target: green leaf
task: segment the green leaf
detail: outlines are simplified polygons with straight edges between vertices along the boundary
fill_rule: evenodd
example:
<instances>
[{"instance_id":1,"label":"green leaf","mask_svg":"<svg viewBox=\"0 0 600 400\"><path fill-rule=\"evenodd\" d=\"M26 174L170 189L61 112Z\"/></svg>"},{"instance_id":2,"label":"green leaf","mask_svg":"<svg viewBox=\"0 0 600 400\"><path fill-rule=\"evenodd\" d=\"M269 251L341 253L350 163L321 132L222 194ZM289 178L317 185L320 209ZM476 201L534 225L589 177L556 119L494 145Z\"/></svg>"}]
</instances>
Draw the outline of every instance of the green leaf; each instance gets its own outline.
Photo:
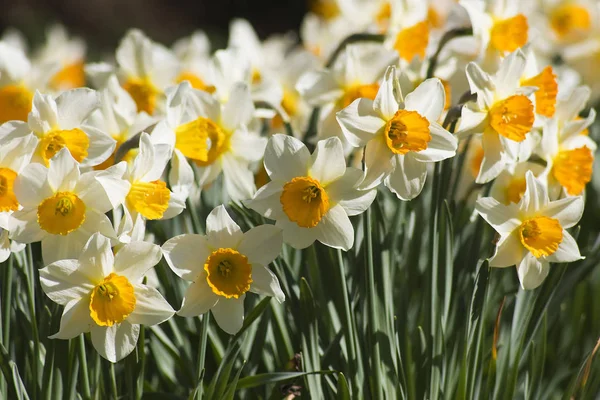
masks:
<instances>
[{"instance_id":1,"label":"green leaf","mask_svg":"<svg viewBox=\"0 0 600 400\"><path fill-rule=\"evenodd\" d=\"M267 373L241 378L238 382L237 389L246 389L293 379L300 378L312 375L321 375L334 374L336 371L315 371L313 372L283 372Z\"/></svg>"}]
</instances>

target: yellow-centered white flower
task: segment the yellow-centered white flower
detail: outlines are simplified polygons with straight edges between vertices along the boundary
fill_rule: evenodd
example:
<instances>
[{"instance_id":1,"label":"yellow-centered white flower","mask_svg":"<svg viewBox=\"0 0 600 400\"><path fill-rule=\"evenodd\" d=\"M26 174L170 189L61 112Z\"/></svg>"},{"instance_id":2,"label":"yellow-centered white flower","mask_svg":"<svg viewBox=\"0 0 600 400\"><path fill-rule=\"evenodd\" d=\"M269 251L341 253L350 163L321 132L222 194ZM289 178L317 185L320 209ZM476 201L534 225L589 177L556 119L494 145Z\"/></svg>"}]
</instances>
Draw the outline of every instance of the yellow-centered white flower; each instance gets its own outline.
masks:
<instances>
[{"instance_id":1,"label":"yellow-centered white flower","mask_svg":"<svg viewBox=\"0 0 600 400\"><path fill-rule=\"evenodd\" d=\"M386 186L402 200L411 200L421 193L427 174L427 163L440 161L455 156L457 147L457 139L437 122L444 110L445 96L443 85L438 78L428 79L404 98L395 75L395 67L390 67L386 72L384 80L374 100L366 98L358 99L338 113L337 117L348 142L355 147L365 147L365 156L366 176L361 188L374 188L384 181Z\"/></svg>"},{"instance_id":2,"label":"yellow-centered white flower","mask_svg":"<svg viewBox=\"0 0 600 400\"><path fill-rule=\"evenodd\" d=\"M211 311L218 325L227 333L234 334L241 329L244 318L244 300L247 292L275 297L281 304L286 298L280 287L277 277L266 267L279 255L282 245L281 229L271 225L263 225L255 227L244 233L228 214L225 207L221 205L212 210L206 221L206 235L192 234L184 234L168 240L162 248L166 260L171 269L181 278L192 282L185 293L182 306L177 315L192 317Z\"/></svg>"},{"instance_id":3,"label":"yellow-centered white flower","mask_svg":"<svg viewBox=\"0 0 600 400\"><path fill-rule=\"evenodd\" d=\"M59 64L54 63L48 64L33 65L25 54L23 49L14 46L2 41L0 44L0 123L14 120L27 121L29 112L31 111L34 94L36 90L47 90L50 79L60 68Z\"/></svg>"},{"instance_id":4,"label":"yellow-centered white flower","mask_svg":"<svg viewBox=\"0 0 600 400\"><path fill-rule=\"evenodd\" d=\"M584 204L583 197L569 197L556 201L549 201L546 185L529 171L526 175L526 190L518 204L513 203L506 205L491 197L482 198L477 201L476 210L500 235L494 254L489 260L492 267L508 267L516 265L520 284L525 289L533 289L539 286L549 273L549 263L563 263L576 261L583 258L580 254L576 240L565 230L576 225L582 216Z\"/></svg>"},{"instance_id":5,"label":"yellow-centered white flower","mask_svg":"<svg viewBox=\"0 0 600 400\"><path fill-rule=\"evenodd\" d=\"M374 100L380 87L379 81L388 66L397 63L397 54L377 44L368 43L348 45L343 53L332 68L308 72L300 78L297 84L297 89L310 105L320 107L318 130L317 134L319 139L337 136L344 143L346 150L350 149L336 119L336 113L349 105L358 98L366 98Z\"/></svg>"},{"instance_id":6,"label":"yellow-centered white flower","mask_svg":"<svg viewBox=\"0 0 600 400\"><path fill-rule=\"evenodd\" d=\"M500 174L508 164L527 160L531 154L536 139L530 134L535 122L535 107L531 98L535 88L524 86L520 86L526 61L525 56L521 50L517 50L506 57L502 62L497 73L491 76L485 72L475 63L469 63L466 68L467 77L472 93L477 96L476 101L467 103L462 109L461 116L457 130L457 137L463 138L473 134L482 135L482 141L484 156L476 183L483 183L489 182Z\"/></svg>"},{"instance_id":7,"label":"yellow-centered white flower","mask_svg":"<svg viewBox=\"0 0 600 400\"><path fill-rule=\"evenodd\" d=\"M587 183L591 181L593 168L594 156L598 145L588 136L588 128L595 122L596 114L594 108L590 109L588 116L584 118L579 117L580 112L584 109L591 95L590 89L586 86L579 86L567 97L558 101L556 112L553 118L546 120L543 126L543 134L539 149L539 155L547 161L547 171L551 197L557 197L562 186L568 195L581 195Z\"/></svg>"},{"instance_id":8,"label":"yellow-centered white flower","mask_svg":"<svg viewBox=\"0 0 600 400\"><path fill-rule=\"evenodd\" d=\"M348 216L358 215L367 209L374 200L376 193L375 189L363 190L359 189L365 174L356 168L346 167L341 140L337 138L330 138L318 142L312 156L302 142L290 136L278 134L271 137L265 150L264 165L271 181L259 189L253 199L243 203L248 207L271 219L276 220L276 225L283 229L283 240L295 248L306 248L316 240L330 247L346 250L350 249L354 242L354 228Z\"/></svg>"},{"instance_id":9,"label":"yellow-centered white flower","mask_svg":"<svg viewBox=\"0 0 600 400\"><path fill-rule=\"evenodd\" d=\"M50 162L49 168L37 163L31 163L23 169L14 182L14 193L22 208L11 215L9 222L10 238L23 243L30 243L41 241L43 258L45 263L67 258L76 258L87 241L93 233L99 232L108 237L116 239L116 234L110 221L105 213L122 203L129 189L130 184L122 179L127 164L122 162L104 171L92 171L81 174L79 165L66 149L62 149Z\"/></svg>"},{"instance_id":10,"label":"yellow-centered white flower","mask_svg":"<svg viewBox=\"0 0 600 400\"><path fill-rule=\"evenodd\" d=\"M207 35L202 31L196 31L191 35L178 40L174 44L172 48L174 53L180 62L180 73L175 79L175 83L180 83L187 80L194 89L201 90L212 93L216 90L211 81L210 56L211 45Z\"/></svg>"},{"instance_id":11,"label":"yellow-centered white flower","mask_svg":"<svg viewBox=\"0 0 600 400\"><path fill-rule=\"evenodd\" d=\"M253 174L249 167L251 163L258 162L262 158L267 139L259 136L252 131L254 123L254 108L248 86L240 81L232 89L230 98L224 105L208 93L190 88L189 82L184 82L167 90L166 118L155 127L151 136L153 143L165 143L177 150L184 156L179 158L183 163L187 157L196 166L196 178L200 186L209 185L223 172L225 195L236 201L250 198L256 191Z\"/></svg>"},{"instance_id":12,"label":"yellow-centered white flower","mask_svg":"<svg viewBox=\"0 0 600 400\"><path fill-rule=\"evenodd\" d=\"M87 120L91 113L99 107L97 92L86 88L80 88L62 92L56 99L51 95L44 95L36 92L33 99L33 106L28 118L27 123L19 121L11 121L0 126L0 137L15 138L31 135L39 139L37 148L32 158L32 162L36 162L48 166L49 160L63 148L67 149L73 158L84 167L96 166L108 158L115 148L115 140L100 130L87 124Z\"/></svg>"},{"instance_id":13,"label":"yellow-centered white flower","mask_svg":"<svg viewBox=\"0 0 600 400\"><path fill-rule=\"evenodd\" d=\"M186 195L182 195L182 191L171 191L162 177L165 169L170 159L171 148L165 144L152 144L149 134L142 132L139 142L139 152L130 165L123 178L130 183L130 188L123 203L124 215L119 228L119 237L121 241L128 241L132 239L132 230L138 233L133 236L133 240L143 240L145 231L145 220L170 219L181 213L185 206ZM191 169L187 171L189 175L188 179L193 181L193 173Z\"/></svg>"},{"instance_id":14,"label":"yellow-centered white flower","mask_svg":"<svg viewBox=\"0 0 600 400\"><path fill-rule=\"evenodd\" d=\"M145 274L151 270L160 260L162 256L159 246L145 242L133 242L124 246L114 256L110 244L110 240L96 232L89 240L77 259L63 259L52 263L39 271L42 288L48 297L53 301L64 306L59 331L49 338L69 339L90 331L92 344L102 357L112 362L116 362L124 358L135 349L139 335L140 325L156 325L168 320L174 314L174 310L157 290L142 283Z\"/></svg>"}]
</instances>

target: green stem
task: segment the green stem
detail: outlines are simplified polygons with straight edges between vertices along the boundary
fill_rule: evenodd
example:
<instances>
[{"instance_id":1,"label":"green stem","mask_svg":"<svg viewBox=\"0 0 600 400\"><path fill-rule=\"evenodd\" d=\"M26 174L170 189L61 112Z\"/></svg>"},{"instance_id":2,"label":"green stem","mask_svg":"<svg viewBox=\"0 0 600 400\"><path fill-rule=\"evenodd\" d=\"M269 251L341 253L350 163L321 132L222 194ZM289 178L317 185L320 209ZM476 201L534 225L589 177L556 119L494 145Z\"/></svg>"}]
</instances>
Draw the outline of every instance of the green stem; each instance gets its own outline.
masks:
<instances>
[{"instance_id":1,"label":"green stem","mask_svg":"<svg viewBox=\"0 0 600 400\"><path fill-rule=\"evenodd\" d=\"M372 348L372 360L370 369L373 373L372 384L372 392L374 392L376 399L383 399L383 383L380 369L381 365L381 360L379 342L376 335L379 330L378 311L377 306L373 254L372 223L372 219L371 208L367 208L364 226L366 242L366 252L365 250L368 284L368 294L367 298L368 302L369 318L368 331Z\"/></svg>"},{"instance_id":2,"label":"green stem","mask_svg":"<svg viewBox=\"0 0 600 400\"><path fill-rule=\"evenodd\" d=\"M140 367L137 378L136 393L136 399L141 399L143 395L143 391L145 372L146 357L145 344L145 328L142 324L140 327L140 333L138 342L139 344L139 357Z\"/></svg>"},{"instance_id":3,"label":"green stem","mask_svg":"<svg viewBox=\"0 0 600 400\"><path fill-rule=\"evenodd\" d=\"M437 399L439 395L440 377L440 366L436 365L436 361L441 354L442 346L440 335L439 324L440 319L438 314L439 306L438 281L439 273L439 234L438 230L439 224L439 199L440 187L441 163L436 163L432 184L431 207L430 217L431 219L429 244L431 251L431 256L430 263L431 267L430 326L430 333L432 342L431 351L430 390L429 397L432 399Z\"/></svg>"},{"instance_id":4,"label":"green stem","mask_svg":"<svg viewBox=\"0 0 600 400\"><path fill-rule=\"evenodd\" d=\"M114 365L111 361L109 364L110 385L112 396L112 398L117 399L118 399L118 394L116 380L115 374Z\"/></svg>"},{"instance_id":5,"label":"green stem","mask_svg":"<svg viewBox=\"0 0 600 400\"><path fill-rule=\"evenodd\" d=\"M198 387L197 398L199 400L203 397L203 386L204 370L206 354L207 336L210 317L210 313L208 312L202 316L202 321L200 333L199 346L199 354L197 368L197 378L198 382L197 387Z\"/></svg>"},{"instance_id":6,"label":"green stem","mask_svg":"<svg viewBox=\"0 0 600 400\"><path fill-rule=\"evenodd\" d=\"M356 343L352 316L345 273L344 262L341 250L336 251L337 256L338 272L338 279L341 285L341 289L344 303L344 334L346 338L346 346L348 351L350 371L356 373L357 369L356 365L357 361L356 352Z\"/></svg>"},{"instance_id":7,"label":"green stem","mask_svg":"<svg viewBox=\"0 0 600 400\"><path fill-rule=\"evenodd\" d=\"M32 335L34 348L33 352L32 373L35 389L33 392L33 398L36 399L39 391L39 369L40 363L39 359L40 355L39 336L36 315L38 315L35 310L35 294L34 296L35 284L34 279L35 275L32 255L31 244L27 244L27 253L25 269L25 274L27 282L27 294L28 310L30 315L32 326Z\"/></svg>"},{"instance_id":8,"label":"green stem","mask_svg":"<svg viewBox=\"0 0 600 400\"><path fill-rule=\"evenodd\" d=\"M79 343L79 355L81 371L83 398L87 400L91 398L91 397L88 368L86 353L85 344L84 334L81 334L78 339Z\"/></svg>"},{"instance_id":9,"label":"green stem","mask_svg":"<svg viewBox=\"0 0 600 400\"><path fill-rule=\"evenodd\" d=\"M3 309L2 311L3 315L3 333L2 338L3 344L8 345L10 338L11 307L12 299L13 256L12 253L8 260L8 265L4 265L3 268L5 269L4 286Z\"/></svg>"}]
</instances>

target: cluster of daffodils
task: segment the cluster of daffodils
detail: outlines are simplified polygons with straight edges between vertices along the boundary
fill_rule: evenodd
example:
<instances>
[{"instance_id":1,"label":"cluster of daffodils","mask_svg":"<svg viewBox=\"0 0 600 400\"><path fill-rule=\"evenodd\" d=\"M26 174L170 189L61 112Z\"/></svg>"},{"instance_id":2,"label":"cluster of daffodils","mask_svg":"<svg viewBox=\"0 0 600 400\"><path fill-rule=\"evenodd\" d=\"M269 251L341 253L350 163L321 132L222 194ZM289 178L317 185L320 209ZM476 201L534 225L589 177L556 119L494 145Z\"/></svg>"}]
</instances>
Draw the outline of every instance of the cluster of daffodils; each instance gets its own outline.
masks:
<instances>
[{"instance_id":1,"label":"cluster of daffodils","mask_svg":"<svg viewBox=\"0 0 600 400\"><path fill-rule=\"evenodd\" d=\"M454 200L474 209L500 234L490 265L498 267L516 266L523 289L539 287L553 264L582 259L576 242L567 230L577 224L583 212L585 188L591 179L596 144L589 133L596 113L586 105L600 98L600 77L593 61L600 60L600 9L594 1L501 2L477 0L312 0L298 39L289 34L260 39L246 20L231 22L228 48L212 51L209 39L201 30L167 48L135 29L126 33L110 62L88 63L85 43L56 26L49 30L46 45L30 52L21 36L13 31L0 39L0 259L40 241L44 266L39 272L42 287L49 298L65 307L59 330L53 337L65 340L90 331L93 346L108 360L118 362L135 348L141 325L159 324L176 314L189 318L211 311L220 328L233 335L242 328L246 292L286 299L270 266L285 245L302 250L315 242L348 252L355 244L353 217L367 211L379 191L390 191L397 202L418 199L435 164L459 155L460 163L443 162L445 169L460 164L452 173ZM174 218L206 203L199 198L207 192L219 201L206 220L206 236L191 231L156 244L147 222ZM177 313L146 277L163 257L174 273L190 283ZM223 205L234 202L263 216L267 223L243 232Z\"/></svg>"}]
</instances>

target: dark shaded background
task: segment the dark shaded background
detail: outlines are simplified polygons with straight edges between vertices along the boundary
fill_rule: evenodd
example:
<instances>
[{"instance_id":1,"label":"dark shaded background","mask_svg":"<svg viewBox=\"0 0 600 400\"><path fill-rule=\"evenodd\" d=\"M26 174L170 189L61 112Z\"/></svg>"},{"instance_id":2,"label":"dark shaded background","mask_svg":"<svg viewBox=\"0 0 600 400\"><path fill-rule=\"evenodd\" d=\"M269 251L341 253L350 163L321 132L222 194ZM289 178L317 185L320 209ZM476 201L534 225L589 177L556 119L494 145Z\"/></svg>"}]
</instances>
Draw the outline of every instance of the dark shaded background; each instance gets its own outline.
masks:
<instances>
[{"instance_id":1,"label":"dark shaded background","mask_svg":"<svg viewBox=\"0 0 600 400\"><path fill-rule=\"evenodd\" d=\"M298 30L306 10L306 0L0 0L0 29L3 33L7 27L13 27L23 32L32 44L38 44L43 40L45 28L53 22L62 22L71 33L82 37L87 41L90 54L95 59L99 54L113 53L120 39L128 29L133 27L140 28L155 40L170 45L177 39L190 34L195 30L202 29L208 33L217 48L226 46L228 24L233 18L240 17L248 19L263 38L273 33L282 33L292 30Z\"/></svg>"}]
</instances>

